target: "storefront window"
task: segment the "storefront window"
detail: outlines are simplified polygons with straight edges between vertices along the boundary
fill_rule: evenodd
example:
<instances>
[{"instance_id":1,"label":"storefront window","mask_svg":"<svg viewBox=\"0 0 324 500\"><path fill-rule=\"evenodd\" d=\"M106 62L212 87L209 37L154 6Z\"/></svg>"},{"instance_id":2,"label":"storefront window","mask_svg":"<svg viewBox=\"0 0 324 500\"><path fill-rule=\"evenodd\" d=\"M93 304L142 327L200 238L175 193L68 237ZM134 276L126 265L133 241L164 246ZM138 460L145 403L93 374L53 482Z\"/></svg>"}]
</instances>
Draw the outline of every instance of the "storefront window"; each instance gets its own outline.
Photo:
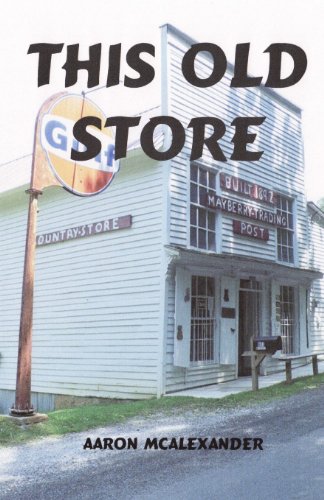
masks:
<instances>
[{"instance_id":1,"label":"storefront window","mask_svg":"<svg viewBox=\"0 0 324 500\"><path fill-rule=\"evenodd\" d=\"M216 249L216 213L201 205L201 201L207 192L216 193L216 174L195 164L191 164L190 177L190 245L197 248L215 251Z\"/></svg>"},{"instance_id":2,"label":"storefront window","mask_svg":"<svg viewBox=\"0 0 324 500\"><path fill-rule=\"evenodd\" d=\"M277 202L277 213L287 220L287 228L281 228L281 227L277 229L277 252L278 260L283 262L292 263L294 262L294 250L293 246L294 234L293 209L293 202L289 199L278 195Z\"/></svg>"},{"instance_id":3,"label":"storefront window","mask_svg":"<svg viewBox=\"0 0 324 500\"><path fill-rule=\"evenodd\" d=\"M214 360L214 339L215 317L215 286L214 279L210 277L198 276L192 276L192 280L191 319L190 357L190 362L210 362Z\"/></svg>"}]
</instances>

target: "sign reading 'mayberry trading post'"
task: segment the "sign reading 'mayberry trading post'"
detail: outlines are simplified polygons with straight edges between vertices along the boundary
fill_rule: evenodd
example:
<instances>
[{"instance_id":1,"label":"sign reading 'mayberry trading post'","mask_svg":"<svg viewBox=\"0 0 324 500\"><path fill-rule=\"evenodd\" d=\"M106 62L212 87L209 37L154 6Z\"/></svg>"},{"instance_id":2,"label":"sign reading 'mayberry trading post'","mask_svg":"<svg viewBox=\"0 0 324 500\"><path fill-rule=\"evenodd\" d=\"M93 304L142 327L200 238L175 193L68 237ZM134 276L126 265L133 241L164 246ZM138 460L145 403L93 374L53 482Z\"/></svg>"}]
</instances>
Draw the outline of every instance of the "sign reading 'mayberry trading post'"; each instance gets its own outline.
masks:
<instances>
[{"instance_id":1,"label":"sign reading 'mayberry trading post'","mask_svg":"<svg viewBox=\"0 0 324 500\"><path fill-rule=\"evenodd\" d=\"M97 156L87 161L78 162L71 159L71 149L78 151L84 151L85 147L76 141L73 134L74 124L85 115L90 115L104 121L105 117L102 111L92 102L79 95L65 95L54 102L49 110L42 118L40 136L42 147L46 153L49 164L56 178L63 187L75 195L86 196L98 194L110 184L119 168L119 162L114 159L115 145L113 134L110 128L99 129L88 125L87 129L100 140L103 147Z\"/></svg>"}]
</instances>

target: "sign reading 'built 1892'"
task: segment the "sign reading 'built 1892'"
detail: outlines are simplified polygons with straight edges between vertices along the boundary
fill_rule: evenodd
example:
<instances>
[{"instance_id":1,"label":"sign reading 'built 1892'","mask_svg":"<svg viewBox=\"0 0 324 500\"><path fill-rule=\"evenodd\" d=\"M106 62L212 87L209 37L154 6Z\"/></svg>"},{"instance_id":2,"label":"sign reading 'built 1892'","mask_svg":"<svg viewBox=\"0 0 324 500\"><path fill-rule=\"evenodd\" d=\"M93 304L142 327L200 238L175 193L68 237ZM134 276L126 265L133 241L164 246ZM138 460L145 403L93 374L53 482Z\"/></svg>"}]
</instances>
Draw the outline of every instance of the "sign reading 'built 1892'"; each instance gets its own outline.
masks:
<instances>
[{"instance_id":1,"label":"sign reading 'built 1892'","mask_svg":"<svg viewBox=\"0 0 324 500\"><path fill-rule=\"evenodd\" d=\"M85 237L130 227L132 223L132 219L131 215L125 215L127 216L118 217L84 225L61 230L50 233L38 235L36 241L37 246L42 246Z\"/></svg>"},{"instance_id":2,"label":"sign reading 'built 1892'","mask_svg":"<svg viewBox=\"0 0 324 500\"><path fill-rule=\"evenodd\" d=\"M277 196L274 191L259 185L234 176L222 173L220 175L220 184L221 188L225 190L234 192L255 200L273 205L275 205L277 201Z\"/></svg>"}]
</instances>

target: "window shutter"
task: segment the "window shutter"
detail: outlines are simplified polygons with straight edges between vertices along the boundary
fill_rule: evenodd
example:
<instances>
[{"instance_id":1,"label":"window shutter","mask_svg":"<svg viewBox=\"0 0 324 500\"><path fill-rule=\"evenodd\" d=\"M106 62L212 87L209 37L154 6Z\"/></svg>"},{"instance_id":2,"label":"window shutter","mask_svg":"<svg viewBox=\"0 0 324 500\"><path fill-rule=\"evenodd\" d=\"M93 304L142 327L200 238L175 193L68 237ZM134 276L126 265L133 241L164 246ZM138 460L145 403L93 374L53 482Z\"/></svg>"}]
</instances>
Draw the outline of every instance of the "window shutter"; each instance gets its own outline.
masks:
<instances>
[{"instance_id":1,"label":"window shutter","mask_svg":"<svg viewBox=\"0 0 324 500\"><path fill-rule=\"evenodd\" d=\"M190 363L190 348L191 326L191 275L189 271L178 267L176 270L176 286L175 309L175 322L174 345L174 365L181 367L189 367Z\"/></svg>"},{"instance_id":2,"label":"window shutter","mask_svg":"<svg viewBox=\"0 0 324 500\"><path fill-rule=\"evenodd\" d=\"M221 324L220 333L220 364L236 364L237 360L237 318L238 314L237 309L237 280L234 278L226 277L222 277L221 284L221 319L220 326ZM235 317L223 317L226 316L231 316L231 315Z\"/></svg>"}]
</instances>

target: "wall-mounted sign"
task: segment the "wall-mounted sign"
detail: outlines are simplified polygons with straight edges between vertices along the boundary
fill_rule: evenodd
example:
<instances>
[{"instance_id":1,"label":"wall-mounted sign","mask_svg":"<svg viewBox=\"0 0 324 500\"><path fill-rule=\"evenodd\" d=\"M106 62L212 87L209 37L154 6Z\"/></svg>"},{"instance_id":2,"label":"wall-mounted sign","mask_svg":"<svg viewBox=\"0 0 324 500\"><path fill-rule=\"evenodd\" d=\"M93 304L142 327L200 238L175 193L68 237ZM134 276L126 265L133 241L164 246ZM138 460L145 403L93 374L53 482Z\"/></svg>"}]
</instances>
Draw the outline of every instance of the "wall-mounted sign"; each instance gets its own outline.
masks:
<instances>
[{"instance_id":1,"label":"wall-mounted sign","mask_svg":"<svg viewBox=\"0 0 324 500\"><path fill-rule=\"evenodd\" d=\"M100 131L97 127L88 126L89 132L100 140L102 145L101 152L94 158L87 161L78 162L71 159L71 148L82 152L81 145L74 140L73 129L76 122L85 116L93 116L105 122L106 118L102 111L93 103L84 97L77 95L66 95L54 101L47 113L41 117L41 145L47 156L49 164L55 176L62 186L75 195L86 196L97 194L103 190L110 184L119 168L119 163L114 160L115 142L111 128L104 128Z\"/></svg>"},{"instance_id":2,"label":"wall-mounted sign","mask_svg":"<svg viewBox=\"0 0 324 500\"><path fill-rule=\"evenodd\" d=\"M220 184L221 188L225 190L234 192L245 196L251 199L254 199L268 204L275 205L277 201L275 192L252 182L249 182L240 178L223 173L220 173Z\"/></svg>"},{"instance_id":3,"label":"wall-mounted sign","mask_svg":"<svg viewBox=\"0 0 324 500\"><path fill-rule=\"evenodd\" d=\"M283 215L248 204L213 194L206 193L206 195L201 197L201 203L205 206L216 210L218 209L223 211L269 224L286 228L287 226L287 218Z\"/></svg>"},{"instance_id":4,"label":"wall-mounted sign","mask_svg":"<svg viewBox=\"0 0 324 500\"><path fill-rule=\"evenodd\" d=\"M250 237L258 239L265 241L269 241L269 229L262 227L249 223L245 221L233 220L233 233L243 236Z\"/></svg>"},{"instance_id":5,"label":"wall-mounted sign","mask_svg":"<svg viewBox=\"0 0 324 500\"><path fill-rule=\"evenodd\" d=\"M132 219L131 215L124 216L108 219L101 221L74 227L57 231L50 233L38 235L36 241L37 246L42 246L85 237L130 227L132 223Z\"/></svg>"},{"instance_id":6,"label":"wall-mounted sign","mask_svg":"<svg viewBox=\"0 0 324 500\"><path fill-rule=\"evenodd\" d=\"M223 307L221 311L221 316L222 318L235 319L236 315L236 311L235 308L227 308Z\"/></svg>"}]
</instances>

